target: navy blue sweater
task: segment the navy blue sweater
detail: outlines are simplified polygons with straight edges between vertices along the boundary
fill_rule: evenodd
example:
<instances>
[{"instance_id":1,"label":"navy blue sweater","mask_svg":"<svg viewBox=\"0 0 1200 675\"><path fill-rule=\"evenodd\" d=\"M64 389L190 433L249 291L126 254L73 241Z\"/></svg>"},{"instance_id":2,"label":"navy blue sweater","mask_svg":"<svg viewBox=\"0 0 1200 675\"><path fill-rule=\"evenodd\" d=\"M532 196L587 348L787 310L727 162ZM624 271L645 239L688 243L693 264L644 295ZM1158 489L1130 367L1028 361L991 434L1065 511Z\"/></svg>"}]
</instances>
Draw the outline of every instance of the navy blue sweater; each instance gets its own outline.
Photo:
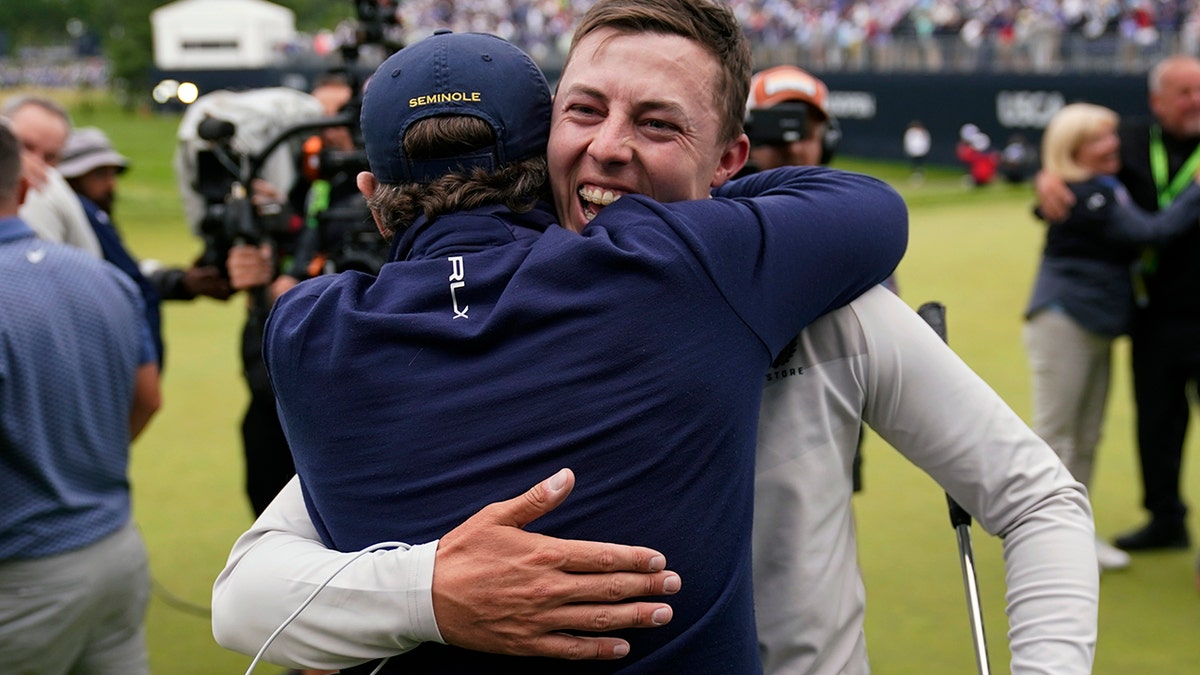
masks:
<instances>
[{"instance_id":1,"label":"navy blue sweater","mask_svg":"<svg viewBox=\"0 0 1200 675\"><path fill-rule=\"evenodd\" d=\"M755 438L763 372L800 328L888 277L906 247L907 212L896 192L874 178L824 169L795 167L748 177L722 188L714 199L665 205L630 195L605 208L580 236L558 227L547 209L520 215L496 206L414 223L397 246L400 261L385 264L377 278L353 272L311 279L281 297L268 322L264 354L311 516L327 545L348 552L388 539L416 543L439 538L488 503L512 497L565 466L576 471L576 488L565 504L529 528L561 537L611 541L656 547L683 579L683 590L669 599L675 619L663 628L625 632L633 652L620 661L584 663L501 657L430 643L392 661L387 672L593 672L754 673L760 671L751 590L750 543Z\"/></svg>"}]
</instances>

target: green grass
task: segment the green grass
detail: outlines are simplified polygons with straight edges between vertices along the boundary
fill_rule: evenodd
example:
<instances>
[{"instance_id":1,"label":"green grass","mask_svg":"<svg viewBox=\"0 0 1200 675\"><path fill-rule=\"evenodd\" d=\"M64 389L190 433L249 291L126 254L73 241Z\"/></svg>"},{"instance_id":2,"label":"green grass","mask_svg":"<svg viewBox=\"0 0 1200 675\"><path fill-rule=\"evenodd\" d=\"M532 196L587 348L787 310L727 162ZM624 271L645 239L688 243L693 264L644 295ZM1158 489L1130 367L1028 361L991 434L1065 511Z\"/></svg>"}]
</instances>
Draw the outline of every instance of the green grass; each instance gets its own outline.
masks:
<instances>
[{"instance_id":1,"label":"green grass","mask_svg":"<svg viewBox=\"0 0 1200 675\"><path fill-rule=\"evenodd\" d=\"M164 311L169 363L164 379L164 408L134 448L132 472L136 517L146 537L154 578L173 594L195 605L207 606L212 583L234 539L252 520L241 489L243 475L238 427L246 396L239 371L238 338L244 310L243 299L166 304ZM965 187L957 168L932 169L922 186L910 185L903 166L840 160L834 165L879 176L897 186L911 207L911 244L898 273L902 297L914 307L930 299L947 304L950 342L954 349L1027 420L1030 412L1029 377L1020 337L1022 313L1039 253L1041 230L1029 215L1032 196L1027 186ZM865 492L856 499L862 563L868 592L867 637L875 674L973 673L973 656L955 541L940 488L871 434L865 448ZM1194 589L1195 552L1137 556L1131 570L1103 576L1096 673L1194 673L1200 624L1200 601ZM200 249L185 224L170 166L176 118L129 115L101 104L77 111L77 124L101 126L133 161L133 169L122 177L116 219L136 256L185 265ZM1119 342L1110 409L1093 489L1098 531L1107 537L1142 523L1132 430L1126 344ZM177 675L244 672L250 658L224 651L213 642L207 619L168 603L160 592L151 603L148 625L152 664L155 673ZM1008 671L1003 571L999 543L975 526L974 541L993 671ZM1189 440L1185 495L1200 497L1200 480L1194 440ZM1191 530L1200 535L1200 520L1192 516ZM271 665L256 672L277 673Z\"/></svg>"}]
</instances>

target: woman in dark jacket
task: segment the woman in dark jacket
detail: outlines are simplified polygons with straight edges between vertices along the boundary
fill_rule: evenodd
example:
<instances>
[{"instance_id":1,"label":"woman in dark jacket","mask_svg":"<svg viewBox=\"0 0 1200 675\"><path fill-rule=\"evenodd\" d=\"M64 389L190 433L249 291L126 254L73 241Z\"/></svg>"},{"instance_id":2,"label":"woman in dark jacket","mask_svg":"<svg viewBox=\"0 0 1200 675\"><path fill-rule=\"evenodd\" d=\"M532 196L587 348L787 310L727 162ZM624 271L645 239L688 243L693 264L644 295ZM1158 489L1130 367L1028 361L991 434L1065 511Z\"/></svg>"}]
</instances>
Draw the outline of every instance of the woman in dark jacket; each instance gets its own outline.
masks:
<instances>
[{"instance_id":1,"label":"woman in dark jacket","mask_svg":"<svg viewBox=\"0 0 1200 675\"><path fill-rule=\"evenodd\" d=\"M1090 487L1096 448L1100 439L1109 382L1112 340L1128 332L1136 304L1134 268L1144 244L1158 244L1197 225L1200 214L1200 186L1193 184L1181 192L1169 208L1154 215L1138 209L1115 176L1120 167L1117 113L1101 106L1079 103L1065 106L1049 122L1042 139L1043 171L1063 179L1075 195L1075 205L1065 221L1047 226L1046 242L1026 317L1024 336L1033 376L1034 430L1055 450L1077 480ZM1102 570L1128 566L1130 556L1097 538L1097 554Z\"/></svg>"}]
</instances>

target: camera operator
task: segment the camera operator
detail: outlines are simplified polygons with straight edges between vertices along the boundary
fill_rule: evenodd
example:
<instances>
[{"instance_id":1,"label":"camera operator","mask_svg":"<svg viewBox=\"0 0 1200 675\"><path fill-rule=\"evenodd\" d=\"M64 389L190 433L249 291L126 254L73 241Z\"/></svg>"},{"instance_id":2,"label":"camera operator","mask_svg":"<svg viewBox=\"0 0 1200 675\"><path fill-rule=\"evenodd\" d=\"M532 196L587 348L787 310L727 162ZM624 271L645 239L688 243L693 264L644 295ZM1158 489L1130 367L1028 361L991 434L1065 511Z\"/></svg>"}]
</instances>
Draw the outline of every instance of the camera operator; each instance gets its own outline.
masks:
<instances>
[{"instance_id":1,"label":"camera operator","mask_svg":"<svg viewBox=\"0 0 1200 675\"><path fill-rule=\"evenodd\" d=\"M746 131L751 143L749 159L743 173L768 170L783 166L827 165L832 161L841 138L840 127L829 109L829 92L825 83L799 67L782 65L763 70L753 76L747 106ZM856 493L862 490L862 436L860 432L859 448L854 457L853 468L853 488ZM883 283L890 291L899 293L893 274Z\"/></svg>"},{"instance_id":2,"label":"camera operator","mask_svg":"<svg viewBox=\"0 0 1200 675\"><path fill-rule=\"evenodd\" d=\"M841 137L840 127L828 108L828 89L824 82L795 66L783 65L766 69L753 76L747 108L746 132L751 142L748 170L761 171L784 166L828 165L832 159Z\"/></svg>"},{"instance_id":3,"label":"camera operator","mask_svg":"<svg viewBox=\"0 0 1200 675\"><path fill-rule=\"evenodd\" d=\"M345 201L348 196L362 201L354 181L357 170L336 172L331 176L310 181L298 179L287 193L265 180L257 179L251 184L252 200L260 216L283 220L283 227L275 228L271 241L254 245L244 244L231 247L226 263L231 286L237 290L262 289L248 294L248 315L242 338L244 376L249 387L250 399L242 424L247 496L257 517L295 473L290 451L279 422L274 399L262 360L263 322L276 299L302 279L321 273L320 212L330 205ZM356 92L351 77L343 71L329 71L316 81L310 92L322 105L327 116L335 115L350 103ZM350 153L355 150L353 134L346 126L321 129L320 139L323 149Z\"/></svg>"}]
</instances>

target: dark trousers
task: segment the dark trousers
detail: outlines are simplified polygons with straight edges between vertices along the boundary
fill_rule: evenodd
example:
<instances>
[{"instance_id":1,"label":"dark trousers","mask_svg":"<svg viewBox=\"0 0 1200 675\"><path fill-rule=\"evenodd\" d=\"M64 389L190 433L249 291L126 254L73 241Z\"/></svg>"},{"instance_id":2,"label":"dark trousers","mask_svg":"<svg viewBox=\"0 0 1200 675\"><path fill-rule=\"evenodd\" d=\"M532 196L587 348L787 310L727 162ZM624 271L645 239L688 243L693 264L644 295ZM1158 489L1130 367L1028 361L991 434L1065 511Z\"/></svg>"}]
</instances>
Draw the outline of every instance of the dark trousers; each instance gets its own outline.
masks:
<instances>
[{"instance_id":1,"label":"dark trousers","mask_svg":"<svg viewBox=\"0 0 1200 675\"><path fill-rule=\"evenodd\" d=\"M294 462L278 416L275 400L262 355L263 329L267 313L250 309L242 336L243 372L251 398L241 425L245 466L245 489L255 515L260 515L295 473Z\"/></svg>"},{"instance_id":2,"label":"dark trousers","mask_svg":"<svg viewBox=\"0 0 1200 675\"><path fill-rule=\"evenodd\" d=\"M242 422L242 432L245 463L245 489L256 517L261 514L273 499L295 474L293 459L279 420L273 396L252 396Z\"/></svg>"},{"instance_id":3,"label":"dark trousers","mask_svg":"<svg viewBox=\"0 0 1200 675\"><path fill-rule=\"evenodd\" d=\"M1180 523L1188 510L1180 494L1182 457L1189 416L1189 391L1200 379L1200 326L1188 322L1156 321L1140 321L1132 339L1132 362L1137 423L1138 452L1141 468L1144 506L1155 520Z\"/></svg>"}]
</instances>

